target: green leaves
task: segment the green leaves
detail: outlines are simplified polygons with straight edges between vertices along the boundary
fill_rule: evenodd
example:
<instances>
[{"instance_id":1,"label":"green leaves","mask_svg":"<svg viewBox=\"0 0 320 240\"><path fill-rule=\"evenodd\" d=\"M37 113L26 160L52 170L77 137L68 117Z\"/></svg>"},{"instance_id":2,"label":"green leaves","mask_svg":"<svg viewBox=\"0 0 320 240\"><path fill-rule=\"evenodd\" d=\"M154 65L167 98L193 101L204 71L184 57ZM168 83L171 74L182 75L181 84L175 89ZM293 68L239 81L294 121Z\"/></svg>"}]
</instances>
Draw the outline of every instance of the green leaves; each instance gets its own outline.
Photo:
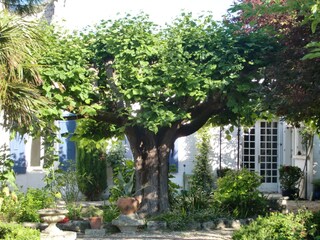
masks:
<instances>
[{"instance_id":1,"label":"green leaves","mask_svg":"<svg viewBox=\"0 0 320 240\"><path fill-rule=\"evenodd\" d=\"M250 67L250 72L254 74L262 54L266 51L266 45L263 46L262 38L255 40L256 35L242 34L238 26L226 25L214 22L211 16L204 16L197 19L193 18L191 14L183 14L171 24L162 29L155 26L145 15L141 15L133 17L129 16L113 21L102 21L99 25L82 32L78 35L51 31L48 35L48 47L42 60L47 67L43 68L42 74L45 81L44 91L47 97L56 101L56 109L63 109L77 113L88 118L94 119L98 116L109 116L99 120L110 123L105 131L113 133L128 126L140 126L156 133L160 128L172 126L175 122L189 122L193 109L217 95L225 97L230 109L240 115L241 111L239 106L244 105L248 102L248 92L252 91L251 77L246 77L240 74ZM225 119L230 122L230 113ZM140 108L134 108L137 104Z\"/></svg>"},{"instance_id":2,"label":"green leaves","mask_svg":"<svg viewBox=\"0 0 320 240\"><path fill-rule=\"evenodd\" d=\"M318 58L320 57L320 42L312 42L306 45L306 47L310 49L310 52L303 57L302 60L304 60Z\"/></svg>"}]
</instances>

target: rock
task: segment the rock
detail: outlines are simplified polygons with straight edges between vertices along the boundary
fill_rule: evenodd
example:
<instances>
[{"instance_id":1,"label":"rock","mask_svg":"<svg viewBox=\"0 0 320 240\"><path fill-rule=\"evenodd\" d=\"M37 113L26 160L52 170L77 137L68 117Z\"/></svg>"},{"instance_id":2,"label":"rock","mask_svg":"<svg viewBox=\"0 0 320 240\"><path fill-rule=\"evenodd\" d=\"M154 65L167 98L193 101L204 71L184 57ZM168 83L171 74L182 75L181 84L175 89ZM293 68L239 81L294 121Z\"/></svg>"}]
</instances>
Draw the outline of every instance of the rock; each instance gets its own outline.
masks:
<instances>
[{"instance_id":1,"label":"rock","mask_svg":"<svg viewBox=\"0 0 320 240\"><path fill-rule=\"evenodd\" d=\"M215 225L213 221L209 221L207 222L203 222L202 225L202 229L208 231L215 229Z\"/></svg>"},{"instance_id":2,"label":"rock","mask_svg":"<svg viewBox=\"0 0 320 240\"><path fill-rule=\"evenodd\" d=\"M187 225L187 229L191 231L196 230L200 230L201 228L201 224L198 222L188 222Z\"/></svg>"},{"instance_id":3,"label":"rock","mask_svg":"<svg viewBox=\"0 0 320 240\"><path fill-rule=\"evenodd\" d=\"M112 223L114 225L118 227L119 228L121 232L128 233L135 233L138 229L138 227L145 225L145 221L139 218L140 217L136 214L132 214L126 215L121 214L118 218L113 220Z\"/></svg>"},{"instance_id":4,"label":"rock","mask_svg":"<svg viewBox=\"0 0 320 240\"><path fill-rule=\"evenodd\" d=\"M70 221L66 223L61 223L63 224L58 223L57 226L59 228L62 230L78 232L85 232L85 228L86 229L90 228L90 224L89 221L85 220L80 221L80 220L78 221Z\"/></svg>"},{"instance_id":5,"label":"rock","mask_svg":"<svg viewBox=\"0 0 320 240\"><path fill-rule=\"evenodd\" d=\"M116 233L120 232L119 228L114 225L110 222L111 223L107 222L109 223L104 223L103 225L103 229L105 229L107 233Z\"/></svg>"},{"instance_id":6,"label":"rock","mask_svg":"<svg viewBox=\"0 0 320 240\"><path fill-rule=\"evenodd\" d=\"M148 221L147 224L147 229L152 231L157 230L162 230L167 228L167 223L164 221Z\"/></svg>"},{"instance_id":7,"label":"rock","mask_svg":"<svg viewBox=\"0 0 320 240\"><path fill-rule=\"evenodd\" d=\"M40 234L40 239L43 240L76 240L77 236L77 234L76 232L64 231L62 233L54 235L42 232Z\"/></svg>"},{"instance_id":8,"label":"rock","mask_svg":"<svg viewBox=\"0 0 320 240\"><path fill-rule=\"evenodd\" d=\"M106 234L106 230L104 229L86 229L85 232L85 237L89 237L100 238L104 237Z\"/></svg>"},{"instance_id":9,"label":"rock","mask_svg":"<svg viewBox=\"0 0 320 240\"><path fill-rule=\"evenodd\" d=\"M216 225L216 229L225 229L226 227L225 220L223 219L217 219Z\"/></svg>"},{"instance_id":10,"label":"rock","mask_svg":"<svg viewBox=\"0 0 320 240\"><path fill-rule=\"evenodd\" d=\"M240 220L231 220L231 226L230 227L236 230L239 230L241 228L241 224Z\"/></svg>"}]
</instances>

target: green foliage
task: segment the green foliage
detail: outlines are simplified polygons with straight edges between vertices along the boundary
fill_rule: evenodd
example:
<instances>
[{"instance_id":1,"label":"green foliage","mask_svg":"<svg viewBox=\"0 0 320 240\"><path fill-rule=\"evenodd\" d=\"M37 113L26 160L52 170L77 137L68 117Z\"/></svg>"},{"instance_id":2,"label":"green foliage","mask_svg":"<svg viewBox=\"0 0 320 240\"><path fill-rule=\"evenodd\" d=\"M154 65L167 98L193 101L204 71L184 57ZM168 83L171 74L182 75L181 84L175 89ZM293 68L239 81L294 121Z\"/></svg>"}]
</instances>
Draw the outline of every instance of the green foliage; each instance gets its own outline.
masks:
<instances>
[{"instance_id":1,"label":"green foliage","mask_svg":"<svg viewBox=\"0 0 320 240\"><path fill-rule=\"evenodd\" d=\"M118 207L114 205L110 204L112 205L105 206L103 209L104 215L103 213L103 218L104 222L113 222L111 221L115 219L120 215L120 211Z\"/></svg>"},{"instance_id":2,"label":"green foliage","mask_svg":"<svg viewBox=\"0 0 320 240\"><path fill-rule=\"evenodd\" d=\"M42 31L38 23L33 21L27 21L20 17L10 14L6 11L0 11L0 23L1 27L0 32L1 37L0 50L0 70L1 74L0 91L0 108L3 113L3 125L8 131L13 129L22 132L30 131L35 128L39 129L42 123L39 113L40 109L48 106L48 101L42 96L37 88L42 82L39 72L40 68L38 63L39 53L44 44L42 36Z\"/></svg>"},{"instance_id":3,"label":"green foliage","mask_svg":"<svg viewBox=\"0 0 320 240\"><path fill-rule=\"evenodd\" d=\"M176 168L175 165L170 165L169 167L168 184L168 193L169 203L172 209L173 207L173 206L177 205L179 201L178 199L179 191L181 188L178 184L174 183L171 179L175 177L172 173L176 172Z\"/></svg>"},{"instance_id":4,"label":"green foliage","mask_svg":"<svg viewBox=\"0 0 320 240\"><path fill-rule=\"evenodd\" d=\"M266 51L272 51L272 40L265 44L265 35L253 34L241 34L241 28L234 25L226 25L215 23L210 15L196 19L190 14L183 14L170 25L162 29L156 27L144 14L132 17L130 16L112 21L103 21L95 27L80 33L70 34L59 31L50 31L47 35L48 48L43 54L42 64L49 67L43 68L42 75L45 80L44 90L47 97L57 104L47 111L53 112L64 109L87 117L87 121L98 127L88 127L86 132L96 132L96 138L123 132L125 125L141 126L154 132L158 131L160 127L170 127L172 123L190 120L192 114L190 110L205 100L216 101L220 97L224 99L228 109L222 113L228 115L225 121L235 116L231 113L239 113L245 112L242 103L248 103L248 93L259 85L251 81L256 68L263 63L263 56ZM240 75L247 67L249 76ZM250 104L254 105L252 97Z\"/></svg>"},{"instance_id":5,"label":"green foliage","mask_svg":"<svg viewBox=\"0 0 320 240\"><path fill-rule=\"evenodd\" d=\"M40 239L40 232L41 231L28 228L26 228L18 224L10 223L1 223L0 221L0 239L9 240L33 240Z\"/></svg>"},{"instance_id":6,"label":"green foliage","mask_svg":"<svg viewBox=\"0 0 320 240\"><path fill-rule=\"evenodd\" d=\"M60 169L56 169L55 164L55 162L52 162L52 164L44 168L45 172L45 176L44 176L43 180L45 183L46 184L44 188L45 191L48 191L52 198L56 199L60 199L62 196L60 191L62 186L61 187L61 182L58 182L58 176L61 171Z\"/></svg>"},{"instance_id":7,"label":"green foliage","mask_svg":"<svg viewBox=\"0 0 320 240\"><path fill-rule=\"evenodd\" d=\"M82 213L82 208L83 208L82 206L77 204L73 202L74 203L68 203L67 206L67 210L69 211L67 215L67 217L71 220L77 220L81 219Z\"/></svg>"},{"instance_id":8,"label":"green foliage","mask_svg":"<svg viewBox=\"0 0 320 240\"><path fill-rule=\"evenodd\" d=\"M132 160L126 159L122 159L122 161L117 164L113 170L114 170L114 187L113 185L110 191L111 194L109 200L110 202L114 202L118 200L118 198L128 196L132 196L134 195L136 191L135 186L135 174L134 163Z\"/></svg>"},{"instance_id":9,"label":"green foliage","mask_svg":"<svg viewBox=\"0 0 320 240\"><path fill-rule=\"evenodd\" d=\"M279 176L281 187L284 190L295 190L297 189L297 185L300 179L302 178L303 174L302 170L299 167L295 166L289 166L282 165L279 169Z\"/></svg>"},{"instance_id":10,"label":"green foliage","mask_svg":"<svg viewBox=\"0 0 320 240\"><path fill-rule=\"evenodd\" d=\"M8 147L6 145L2 145L1 147L0 145L0 189L1 191L3 187L5 187L9 186L13 188L16 188L15 178L15 174L13 170L14 162L10 157L12 155L10 155Z\"/></svg>"},{"instance_id":11,"label":"green foliage","mask_svg":"<svg viewBox=\"0 0 320 240\"><path fill-rule=\"evenodd\" d=\"M50 207L53 204L54 200L50 194L46 191L42 189L37 189L29 188L26 193L27 194L20 194L19 197L19 204L20 208L18 212L19 212L19 216L16 219L17 222L40 222L39 213L38 215L38 210Z\"/></svg>"},{"instance_id":12,"label":"green foliage","mask_svg":"<svg viewBox=\"0 0 320 240\"><path fill-rule=\"evenodd\" d=\"M106 170L107 166L106 159L106 152L98 149L92 150L83 148L78 146L77 149L77 158L76 163L78 186L81 192L85 195L88 200L99 200L103 191L107 188L107 175Z\"/></svg>"},{"instance_id":13,"label":"green foliage","mask_svg":"<svg viewBox=\"0 0 320 240\"><path fill-rule=\"evenodd\" d=\"M19 215L20 213L20 203L19 203L17 194L14 192L10 191L8 187L5 187L1 189L0 196L0 216L7 222L15 221Z\"/></svg>"},{"instance_id":14,"label":"green foliage","mask_svg":"<svg viewBox=\"0 0 320 240\"><path fill-rule=\"evenodd\" d=\"M88 218L97 216L102 217L103 217L104 213L103 209L100 208L96 206L90 205L89 207L83 208L82 207L81 213L81 217L84 218Z\"/></svg>"},{"instance_id":15,"label":"green foliage","mask_svg":"<svg viewBox=\"0 0 320 240\"><path fill-rule=\"evenodd\" d=\"M307 211L301 211L297 214L291 213L287 214L275 213L271 213L271 215L266 217L259 217L249 225L243 227L239 230L234 233L232 239L237 240L245 240L284 239L288 240L305 239L314 239L314 226L311 221L312 219L312 213Z\"/></svg>"},{"instance_id":16,"label":"green foliage","mask_svg":"<svg viewBox=\"0 0 320 240\"><path fill-rule=\"evenodd\" d=\"M56 170L56 179L59 190L62 196L62 198L66 203L79 201L80 199L80 190L78 185L78 181L81 182L89 182L91 181L91 177L86 174L88 173L81 173L77 171L76 167L76 163L74 160L70 160L67 162L67 166L68 166L67 170Z\"/></svg>"},{"instance_id":17,"label":"green foliage","mask_svg":"<svg viewBox=\"0 0 320 240\"><path fill-rule=\"evenodd\" d=\"M175 231L189 230L189 226L188 225L189 223L198 222L203 223L201 222L213 221L217 220L219 218L224 217L224 218L228 217L220 211L213 208L209 208L211 209L203 209L193 212L186 213L185 211L178 210L174 210L169 212L163 213L157 216L153 217L147 220L156 221L163 221L167 222L168 229Z\"/></svg>"},{"instance_id":18,"label":"green foliage","mask_svg":"<svg viewBox=\"0 0 320 240\"><path fill-rule=\"evenodd\" d=\"M214 201L213 205L219 209L220 208L224 210L228 213L237 218L242 218L254 216L265 213L267 209L267 199L259 192L257 188L261 185L261 177L256 174L255 172L251 172L246 169L243 169L239 171L228 171L226 176L222 177L217 180L217 188L214 192Z\"/></svg>"},{"instance_id":19,"label":"green foliage","mask_svg":"<svg viewBox=\"0 0 320 240\"><path fill-rule=\"evenodd\" d=\"M208 196L212 193L213 189L213 182L214 184L213 174L209 159L210 141L210 136L208 131L208 127L204 127L197 132L198 136L197 148L198 152L197 156L195 158L195 165L192 173L191 182L191 187L190 191L197 193L198 192L201 194L207 194Z\"/></svg>"},{"instance_id":20,"label":"green foliage","mask_svg":"<svg viewBox=\"0 0 320 240\"><path fill-rule=\"evenodd\" d=\"M228 171L232 171L232 169L228 168L220 168L222 169L217 169L217 176L220 177L224 177L227 173Z\"/></svg>"},{"instance_id":21,"label":"green foliage","mask_svg":"<svg viewBox=\"0 0 320 240\"><path fill-rule=\"evenodd\" d=\"M182 212L191 213L199 212L197 211L201 210L210 208L213 200L213 195L203 191L181 191L181 193L175 197L175 200L173 206L172 204L172 209L176 209Z\"/></svg>"},{"instance_id":22,"label":"green foliage","mask_svg":"<svg viewBox=\"0 0 320 240\"><path fill-rule=\"evenodd\" d=\"M20 222L40 222L39 215L36 210L38 210L49 207L53 204L54 200L49 192L42 189L33 189L29 188L26 193L26 194L19 192L18 193L12 192L6 187L5 187L0 194L0 214L6 222L13 222L11 221Z\"/></svg>"}]
</instances>

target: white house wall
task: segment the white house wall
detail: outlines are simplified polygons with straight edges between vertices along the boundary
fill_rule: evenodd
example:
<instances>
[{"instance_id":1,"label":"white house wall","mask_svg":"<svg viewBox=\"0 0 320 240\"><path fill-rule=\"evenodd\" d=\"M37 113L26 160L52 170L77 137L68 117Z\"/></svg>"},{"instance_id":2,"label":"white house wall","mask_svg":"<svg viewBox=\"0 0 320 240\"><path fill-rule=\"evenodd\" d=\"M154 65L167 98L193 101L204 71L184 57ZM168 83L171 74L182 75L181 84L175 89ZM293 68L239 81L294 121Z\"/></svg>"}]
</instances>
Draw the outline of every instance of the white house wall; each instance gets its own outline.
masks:
<instances>
[{"instance_id":1,"label":"white house wall","mask_svg":"<svg viewBox=\"0 0 320 240\"><path fill-rule=\"evenodd\" d=\"M315 136L314 138L313 151L313 157L312 178L315 179L319 179L320 177L320 142L319 138Z\"/></svg>"},{"instance_id":2,"label":"white house wall","mask_svg":"<svg viewBox=\"0 0 320 240\"><path fill-rule=\"evenodd\" d=\"M190 176L194 167L196 154L197 154L196 141L197 143L196 134L189 135L191 136L184 137L177 139L175 146L178 147L178 172L174 174L173 182L177 184L183 188L184 184L183 176ZM224 168L237 168L237 129L232 134L231 141L227 140L226 135L224 131L222 132L221 141L221 166ZM220 127L216 127L211 129L210 130L210 145L209 160L211 164L211 169L216 177L216 170L219 169L220 163Z\"/></svg>"}]
</instances>

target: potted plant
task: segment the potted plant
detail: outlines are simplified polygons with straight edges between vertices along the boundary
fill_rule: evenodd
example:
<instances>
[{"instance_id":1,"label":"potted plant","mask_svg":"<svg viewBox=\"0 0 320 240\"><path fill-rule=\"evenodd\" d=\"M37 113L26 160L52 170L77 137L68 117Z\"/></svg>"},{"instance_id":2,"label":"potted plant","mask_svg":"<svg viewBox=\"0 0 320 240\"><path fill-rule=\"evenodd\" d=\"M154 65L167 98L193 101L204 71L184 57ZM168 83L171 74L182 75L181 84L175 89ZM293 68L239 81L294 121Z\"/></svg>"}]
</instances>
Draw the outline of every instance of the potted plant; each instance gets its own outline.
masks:
<instances>
[{"instance_id":1,"label":"potted plant","mask_svg":"<svg viewBox=\"0 0 320 240\"><path fill-rule=\"evenodd\" d=\"M302 178L303 174L302 170L299 167L295 166L290 166L282 165L284 166L280 166L279 172L280 176L280 181L282 193L283 196L288 196L290 200L291 199L294 199L298 197L299 193L299 189L297 186L300 179Z\"/></svg>"},{"instance_id":2,"label":"potted plant","mask_svg":"<svg viewBox=\"0 0 320 240\"><path fill-rule=\"evenodd\" d=\"M92 229L100 229L102 225L103 221L103 210L95 206L90 206L87 208L83 209L83 213L82 215L87 218L88 218L91 228Z\"/></svg>"},{"instance_id":3,"label":"potted plant","mask_svg":"<svg viewBox=\"0 0 320 240\"><path fill-rule=\"evenodd\" d=\"M313 187L313 196L314 200L319 200L320 198L320 179L315 179L312 181Z\"/></svg>"}]
</instances>

